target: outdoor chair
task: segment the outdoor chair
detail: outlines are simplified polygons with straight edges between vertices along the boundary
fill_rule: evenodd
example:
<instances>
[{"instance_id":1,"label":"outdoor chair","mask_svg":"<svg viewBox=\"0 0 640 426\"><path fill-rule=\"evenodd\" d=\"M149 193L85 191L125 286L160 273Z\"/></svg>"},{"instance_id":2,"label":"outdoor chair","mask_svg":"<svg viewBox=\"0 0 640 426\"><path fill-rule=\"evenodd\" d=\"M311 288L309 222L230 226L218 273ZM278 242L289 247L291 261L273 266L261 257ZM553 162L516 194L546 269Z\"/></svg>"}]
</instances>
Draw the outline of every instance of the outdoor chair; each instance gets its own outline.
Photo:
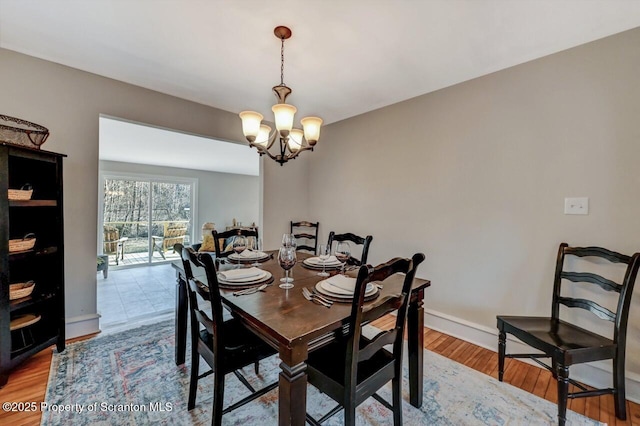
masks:
<instances>
[{"instance_id":1,"label":"outdoor chair","mask_svg":"<svg viewBox=\"0 0 640 426\"><path fill-rule=\"evenodd\" d=\"M125 244L129 237L119 237L119 231L116 227L112 226L104 225L103 228L104 237L103 240L103 246L104 254L115 254L115 261L116 265L119 265L119 260L124 260Z\"/></svg>"},{"instance_id":2,"label":"outdoor chair","mask_svg":"<svg viewBox=\"0 0 640 426\"><path fill-rule=\"evenodd\" d=\"M394 426L402 426L402 362L403 338L412 284L418 266L425 258L424 254L418 253L411 259L396 258L374 268L369 265L360 266L356 282L354 295L345 335L338 334L335 341L309 354L307 365L308 382L337 402L337 406L317 421L307 413L306 420L313 425L318 425L344 408L344 425L355 426L355 408L371 396L393 412ZM386 296L364 308L365 291L368 283L381 282L395 273L405 273L404 282L400 293ZM362 335L362 325L395 311L397 314L395 324L391 330L382 331L370 340ZM392 404L380 397L376 392L390 380L392 384ZM392 344L390 352L384 347Z\"/></svg>"},{"instance_id":3,"label":"outdoor chair","mask_svg":"<svg viewBox=\"0 0 640 426\"><path fill-rule=\"evenodd\" d=\"M550 317L514 316L497 316L497 326L499 330L499 356L498 375L501 382L504 375L505 358L529 358L551 371L557 380L558 400L558 425L566 424L567 399L614 394L616 418L626 420L625 391L625 356L628 315L634 285L640 264L640 253L629 256L598 247L570 247L565 243L561 243L557 257ZM569 366L606 359L613 359L613 388L590 389L569 378ZM560 318L560 306L582 309L590 312L600 319L613 323L613 335L611 339L579 326L572 322ZM507 332L542 353L524 354L506 354L506 336ZM626 265L622 284L592 272L578 272L583 265L586 270L616 269L614 264ZM617 306L614 313L596 301L585 299L587 294L602 303L609 299L606 306ZM581 391L569 393L569 384L576 386ZM551 358L551 366L541 362L538 358ZM615 298L608 297L606 292L615 292ZM567 312L563 307L563 316ZM581 297L570 297L577 294Z\"/></svg>"},{"instance_id":4,"label":"outdoor chair","mask_svg":"<svg viewBox=\"0 0 640 426\"><path fill-rule=\"evenodd\" d=\"M169 223L164 223L164 229L163 236L152 236L154 249L158 251L162 258L166 259L165 255L166 251L170 249L173 250L174 245L178 243L184 244L184 240L187 234L188 226L183 223L179 224Z\"/></svg>"}]
</instances>

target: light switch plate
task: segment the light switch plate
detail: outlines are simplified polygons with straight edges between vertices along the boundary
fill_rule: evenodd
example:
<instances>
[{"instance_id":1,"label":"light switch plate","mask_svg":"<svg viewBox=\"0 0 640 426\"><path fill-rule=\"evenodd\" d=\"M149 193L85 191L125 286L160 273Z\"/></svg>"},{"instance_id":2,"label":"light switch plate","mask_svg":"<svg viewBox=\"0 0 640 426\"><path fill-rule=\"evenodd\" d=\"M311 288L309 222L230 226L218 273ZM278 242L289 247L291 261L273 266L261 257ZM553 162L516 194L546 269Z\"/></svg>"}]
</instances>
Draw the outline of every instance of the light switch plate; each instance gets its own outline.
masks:
<instances>
[{"instance_id":1,"label":"light switch plate","mask_svg":"<svg viewBox=\"0 0 640 426\"><path fill-rule=\"evenodd\" d=\"M589 201L588 197L575 197L573 198L565 198L564 210L564 214L583 215L587 215L589 207Z\"/></svg>"}]
</instances>

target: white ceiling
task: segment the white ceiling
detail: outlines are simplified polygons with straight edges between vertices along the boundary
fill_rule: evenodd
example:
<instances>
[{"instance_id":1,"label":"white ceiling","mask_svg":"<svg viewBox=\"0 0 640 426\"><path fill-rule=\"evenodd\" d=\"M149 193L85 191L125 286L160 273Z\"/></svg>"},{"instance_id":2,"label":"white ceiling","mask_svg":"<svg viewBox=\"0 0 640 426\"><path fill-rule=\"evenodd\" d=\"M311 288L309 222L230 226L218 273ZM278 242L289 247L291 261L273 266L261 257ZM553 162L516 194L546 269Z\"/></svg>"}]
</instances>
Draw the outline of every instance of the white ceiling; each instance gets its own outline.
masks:
<instances>
[{"instance_id":1,"label":"white ceiling","mask_svg":"<svg viewBox=\"0 0 640 426\"><path fill-rule=\"evenodd\" d=\"M271 118L270 107L275 101L270 88L280 82L280 43L271 33L276 25L288 25L294 36L285 43L285 81L294 91L288 101L299 108L297 119L307 115L319 115L328 124L619 32L640 26L640 0L405 0L270 0L0 0L0 46L9 49L233 112L249 109L256 110Z\"/></svg>"},{"instance_id":2,"label":"white ceiling","mask_svg":"<svg viewBox=\"0 0 640 426\"><path fill-rule=\"evenodd\" d=\"M99 160L105 160L161 166L258 176L259 172L259 156L247 146L168 130L106 117L100 117L99 134L100 139L99 150ZM188 150L183 148L189 146Z\"/></svg>"}]
</instances>

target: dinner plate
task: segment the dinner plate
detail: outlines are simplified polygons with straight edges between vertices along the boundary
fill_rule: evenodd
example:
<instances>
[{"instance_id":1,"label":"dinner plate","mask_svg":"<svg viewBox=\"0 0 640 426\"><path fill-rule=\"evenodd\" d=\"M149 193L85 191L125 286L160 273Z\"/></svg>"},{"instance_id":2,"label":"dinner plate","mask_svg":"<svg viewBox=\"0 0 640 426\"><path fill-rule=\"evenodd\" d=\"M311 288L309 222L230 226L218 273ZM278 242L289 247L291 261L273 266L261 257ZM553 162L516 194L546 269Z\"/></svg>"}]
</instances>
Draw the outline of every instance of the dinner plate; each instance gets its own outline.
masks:
<instances>
[{"instance_id":1,"label":"dinner plate","mask_svg":"<svg viewBox=\"0 0 640 426\"><path fill-rule=\"evenodd\" d=\"M230 278L224 278L223 274L218 273L218 281L230 284L237 283L244 283L259 282L265 279L270 274L268 271L260 270L259 274L246 277Z\"/></svg>"},{"instance_id":2,"label":"dinner plate","mask_svg":"<svg viewBox=\"0 0 640 426\"><path fill-rule=\"evenodd\" d=\"M272 274L266 271L266 275L259 279L260 280L241 282L230 282L218 279L219 287L222 289L232 290L236 291L253 287L263 284L272 282L273 278Z\"/></svg>"},{"instance_id":3,"label":"dinner plate","mask_svg":"<svg viewBox=\"0 0 640 426\"><path fill-rule=\"evenodd\" d=\"M257 253L251 252L245 252L249 254L244 255L245 251L242 254L232 253L227 258L234 261L244 262L248 262L259 261L267 259L270 255L266 253L262 252ZM258 256L255 255L258 254Z\"/></svg>"},{"instance_id":4,"label":"dinner plate","mask_svg":"<svg viewBox=\"0 0 640 426\"><path fill-rule=\"evenodd\" d=\"M351 303L353 299L353 294L348 295L335 293L328 291L322 286L322 280L316 284L315 289L325 297L333 301L345 303ZM379 291L377 287L373 285L373 291L370 292L368 291L365 292L364 301L367 302L373 300L378 297Z\"/></svg>"},{"instance_id":5,"label":"dinner plate","mask_svg":"<svg viewBox=\"0 0 640 426\"><path fill-rule=\"evenodd\" d=\"M324 262L318 257L311 257L304 260L303 261L303 262L313 266L318 266L322 267L324 265L323 264L327 266L341 266L342 264L336 259L335 258L327 261L328 262Z\"/></svg>"},{"instance_id":6,"label":"dinner plate","mask_svg":"<svg viewBox=\"0 0 640 426\"><path fill-rule=\"evenodd\" d=\"M338 296L353 297L353 292L347 289L342 288L334 285L329 282L329 280L324 280L320 282L322 288L327 292L334 294ZM371 295L375 292L376 288L372 283L368 283L365 292L365 296Z\"/></svg>"},{"instance_id":7,"label":"dinner plate","mask_svg":"<svg viewBox=\"0 0 640 426\"><path fill-rule=\"evenodd\" d=\"M318 270L323 270L323 266L322 264L315 264L307 262L308 259L306 259L302 261L302 265L307 268L309 269ZM325 264L324 269L329 270L335 270L340 269L342 265L340 264Z\"/></svg>"}]
</instances>

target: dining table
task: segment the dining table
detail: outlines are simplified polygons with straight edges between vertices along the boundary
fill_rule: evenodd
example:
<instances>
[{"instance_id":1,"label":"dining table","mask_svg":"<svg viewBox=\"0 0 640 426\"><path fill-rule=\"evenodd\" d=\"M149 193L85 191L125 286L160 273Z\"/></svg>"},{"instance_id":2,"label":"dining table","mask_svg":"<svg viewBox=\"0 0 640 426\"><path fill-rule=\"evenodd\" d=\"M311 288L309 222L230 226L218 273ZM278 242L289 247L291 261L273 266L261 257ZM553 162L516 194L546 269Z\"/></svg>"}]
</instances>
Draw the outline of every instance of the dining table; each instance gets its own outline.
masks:
<instances>
[{"instance_id":1,"label":"dining table","mask_svg":"<svg viewBox=\"0 0 640 426\"><path fill-rule=\"evenodd\" d=\"M219 289L226 308L250 330L278 351L280 359L278 425L305 425L307 385L306 361L309 353L333 341L337 333L346 332L351 309L351 299L348 303L336 302L329 308L312 302L304 297L302 291L304 287L311 289L324 278L318 275L319 270L305 267L303 260L314 255L297 252L297 262L289 273L294 279L293 288L285 290L279 287L280 279L285 275L277 260L277 252L271 251L259 267L273 275L273 283L260 291L248 295L234 296L232 290ZM408 358L410 403L416 407L422 406L423 382L423 351L424 293L431 281L416 277L413 282L407 317ZM175 361L178 366L185 363L188 309L187 284L181 261L172 264L176 273L175 348ZM365 307L386 296L400 293L405 275L396 274L384 281L378 298L365 303ZM237 267L227 260L219 269ZM197 278L206 283L203 270ZM340 272L332 269L331 274Z\"/></svg>"}]
</instances>

